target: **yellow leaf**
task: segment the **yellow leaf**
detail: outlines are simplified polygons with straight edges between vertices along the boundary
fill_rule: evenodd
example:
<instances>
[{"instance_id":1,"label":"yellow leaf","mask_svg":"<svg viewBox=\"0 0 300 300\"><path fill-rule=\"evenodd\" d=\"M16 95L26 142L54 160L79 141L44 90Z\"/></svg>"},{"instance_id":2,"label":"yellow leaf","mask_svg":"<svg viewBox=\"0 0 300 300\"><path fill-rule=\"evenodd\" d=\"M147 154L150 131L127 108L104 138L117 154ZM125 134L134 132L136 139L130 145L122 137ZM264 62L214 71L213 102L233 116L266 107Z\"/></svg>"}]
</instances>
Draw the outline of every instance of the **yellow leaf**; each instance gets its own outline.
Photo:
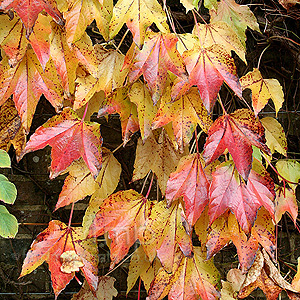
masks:
<instances>
[{"instance_id":1,"label":"yellow leaf","mask_svg":"<svg viewBox=\"0 0 300 300\"><path fill-rule=\"evenodd\" d=\"M284 101L284 96L282 88L280 84L277 79L263 79L262 75L258 69L254 68L254 70L248 73L244 76L240 78L240 80L243 90L247 88L251 89L252 93L252 105L256 116L262 110L268 102L271 98L275 106L276 116L282 105Z\"/></svg>"},{"instance_id":2,"label":"yellow leaf","mask_svg":"<svg viewBox=\"0 0 300 300\"><path fill-rule=\"evenodd\" d=\"M280 123L275 119L271 117L266 117L260 120L265 129L265 132L266 144L270 149L273 154L276 151L281 154L287 156L287 142L285 134L283 129Z\"/></svg>"},{"instance_id":3,"label":"yellow leaf","mask_svg":"<svg viewBox=\"0 0 300 300\"><path fill-rule=\"evenodd\" d=\"M182 155L177 151L173 148L172 143L167 136L163 130L159 138L159 141L157 142L153 135L150 135L143 144L142 140L140 139L137 146L136 157L134 165L133 180L134 181L144 178L148 173L151 169L155 173L157 177L158 183L163 194L164 194L167 186L167 183L170 173L175 171L177 165Z\"/></svg>"},{"instance_id":4,"label":"yellow leaf","mask_svg":"<svg viewBox=\"0 0 300 300\"><path fill-rule=\"evenodd\" d=\"M285 178L286 179L292 182L298 183L298 182L300 178L300 163L295 160L289 159L287 160L278 160L276 164L276 168L279 174ZM289 182L290 187L295 191L297 184L290 184ZM279 181L283 179L279 177Z\"/></svg>"},{"instance_id":5,"label":"yellow leaf","mask_svg":"<svg viewBox=\"0 0 300 300\"><path fill-rule=\"evenodd\" d=\"M119 31L125 22L133 35L134 42L140 47L144 43L146 29L153 23L155 23L158 29L162 32L169 32L166 15L161 6L156 0L119 0L116 4L113 9L113 15L109 27L109 38L112 39Z\"/></svg>"}]
</instances>

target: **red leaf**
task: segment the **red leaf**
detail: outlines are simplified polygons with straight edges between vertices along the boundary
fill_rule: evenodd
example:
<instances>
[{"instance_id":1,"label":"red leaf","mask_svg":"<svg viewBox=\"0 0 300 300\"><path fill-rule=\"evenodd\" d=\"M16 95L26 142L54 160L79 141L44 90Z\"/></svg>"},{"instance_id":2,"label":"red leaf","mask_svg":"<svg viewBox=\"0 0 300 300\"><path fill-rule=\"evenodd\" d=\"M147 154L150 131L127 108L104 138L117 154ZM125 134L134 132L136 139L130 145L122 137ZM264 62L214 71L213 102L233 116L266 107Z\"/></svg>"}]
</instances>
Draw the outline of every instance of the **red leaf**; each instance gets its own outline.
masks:
<instances>
[{"instance_id":1,"label":"red leaf","mask_svg":"<svg viewBox=\"0 0 300 300\"><path fill-rule=\"evenodd\" d=\"M182 196L185 202L185 210L188 222L191 226L194 225L200 216L203 210L208 203L208 193L209 183L204 173L202 168L203 160L201 156L197 153L190 155L186 156L181 159L175 172L171 174L167 184L166 194L166 198L168 201L169 206L171 202Z\"/></svg>"},{"instance_id":2,"label":"red leaf","mask_svg":"<svg viewBox=\"0 0 300 300\"><path fill-rule=\"evenodd\" d=\"M189 74L189 83L192 85L197 85L199 89L200 95L207 110L210 112L214 105L220 88L224 81L226 82L231 89L235 92L237 96L242 97L242 91L237 74L234 61L226 51L220 45L214 45L207 48L203 48L199 45L195 44L193 49L184 52L182 56ZM179 86L184 85L184 82L178 82Z\"/></svg>"},{"instance_id":3,"label":"red leaf","mask_svg":"<svg viewBox=\"0 0 300 300\"><path fill-rule=\"evenodd\" d=\"M213 174L213 179L210 187L209 196L210 197L209 208L210 224L229 209L234 213L242 228L246 233L250 232L252 226L256 217L257 211L260 206L264 206L269 212L272 217L274 217L274 206L273 202L274 196L274 183L266 171L262 175L253 170L252 169L247 184L245 184L239 177L235 169L232 161L227 161L216 168L216 170Z\"/></svg>"},{"instance_id":4,"label":"red leaf","mask_svg":"<svg viewBox=\"0 0 300 300\"><path fill-rule=\"evenodd\" d=\"M51 158L52 157L50 178L54 178L67 168L73 161L82 157L95 179L100 171L102 160L100 147L102 143L102 139L100 133L100 125L96 123L86 123L79 119L72 109L66 107L63 112L47 121L44 125L40 126L31 137L20 157L20 160L26 153L40 149L41 149L48 145L52 147Z\"/></svg>"},{"instance_id":5,"label":"red leaf","mask_svg":"<svg viewBox=\"0 0 300 300\"><path fill-rule=\"evenodd\" d=\"M62 25L64 24L61 13L57 10L56 3L54 0L46 0L48 1L42 0L3 0L0 5L0 10L14 9L21 19L25 27L26 27L27 37L31 34L35 22L37 18L39 13L44 10L59 24Z\"/></svg>"},{"instance_id":6,"label":"red leaf","mask_svg":"<svg viewBox=\"0 0 300 300\"><path fill-rule=\"evenodd\" d=\"M232 156L239 174L247 181L251 169L252 159L252 144L265 152L269 155L272 155L269 149L265 144L264 128L258 119L256 119L253 113L247 109L240 109L231 114L226 114L218 118L213 124L208 132L208 137L205 144L203 156L207 166L225 152L226 147Z\"/></svg>"},{"instance_id":7,"label":"red leaf","mask_svg":"<svg viewBox=\"0 0 300 300\"><path fill-rule=\"evenodd\" d=\"M144 45L142 50L138 52L134 59L134 61L129 74L129 80L132 82L138 79L142 74L147 82L152 95L153 104L156 104L163 92L166 83L168 70L174 74L187 80L187 75L183 61L179 53L176 48L177 38L174 34L168 33L156 33L148 32L146 38Z\"/></svg>"},{"instance_id":8,"label":"red leaf","mask_svg":"<svg viewBox=\"0 0 300 300\"><path fill-rule=\"evenodd\" d=\"M81 262L80 267L90 287L95 291L97 287L98 280L97 275L98 270L97 266L98 262L98 254L96 240L92 239L86 241L83 237L81 227L73 228L68 229L66 225L59 221L55 220L50 222L48 228L47 228L37 236L36 240L32 243L31 247L27 254L23 264L22 270L20 277L24 276L30 273L43 263L45 261L48 263L53 287L56 298L71 280L75 276L75 271L79 268L67 266L66 262L64 266L62 254L71 251L77 260Z\"/></svg>"}]
</instances>

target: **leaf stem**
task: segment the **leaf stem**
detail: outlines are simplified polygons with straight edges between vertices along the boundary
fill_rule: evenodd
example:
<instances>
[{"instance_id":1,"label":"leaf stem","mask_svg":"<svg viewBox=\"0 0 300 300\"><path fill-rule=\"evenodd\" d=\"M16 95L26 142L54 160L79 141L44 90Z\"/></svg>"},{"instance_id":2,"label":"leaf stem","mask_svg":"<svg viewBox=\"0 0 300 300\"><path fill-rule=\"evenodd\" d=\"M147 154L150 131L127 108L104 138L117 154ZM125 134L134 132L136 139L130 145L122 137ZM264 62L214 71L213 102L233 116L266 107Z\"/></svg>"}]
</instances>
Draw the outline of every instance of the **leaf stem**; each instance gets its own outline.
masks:
<instances>
[{"instance_id":1,"label":"leaf stem","mask_svg":"<svg viewBox=\"0 0 300 300\"><path fill-rule=\"evenodd\" d=\"M152 171L152 176L151 180L147 193L145 197L147 199L149 195L151 190L154 177L154 173Z\"/></svg>"},{"instance_id":2,"label":"leaf stem","mask_svg":"<svg viewBox=\"0 0 300 300\"><path fill-rule=\"evenodd\" d=\"M219 94L218 95L218 101L222 108L223 112L223 114L227 115L227 112L223 104Z\"/></svg>"},{"instance_id":3,"label":"leaf stem","mask_svg":"<svg viewBox=\"0 0 300 300\"><path fill-rule=\"evenodd\" d=\"M85 110L83 116L81 120L81 122L85 122L84 121L87 111L89 103L88 101L85 107Z\"/></svg>"},{"instance_id":4,"label":"leaf stem","mask_svg":"<svg viewBox=\"0 0 300 300\"><path fill-rule=\"evenodd\" d=\"M135 252L133 252L125 258L116 266L106 274L104 275L107 276L117 269L119 266L123 264L126 260L132 256Z\"/></svg>"},{"instance_id":5,"label":"leaf stem","mask_svg":"<svg viewBox=\"0 0 300 300\"><path fill-rule=\"evenodd\" d=\"M142 194L144 190L145 186L149 176L150 175L152 171L150 170L147 174L142 187L140 194Z\"/></svg>"},{"instance_id":6,"label":"leaf stem","mask_svg":"<svg viewBox=\"0 0 300 300\"><path fill-rule=\"evenodd\" d=\"M123 42L125 38L129 31L129 29L127 29L119 43L116 49L116 51L119 51L119 49Z\"/></svg>"},{"instance_id":7,"label":"leaf stem","mask_svg":"<svg viewBox=\"0 0 300 300\"><path fill-rule=\"evenodd\" d=\"M268 44L261 53L258 61L257 69L259 69L262 56L266 50L270 47L271 44Z\"/></svg>"},{"instance_id":8,"label":"leaf stem","mask_svg":"<svg viewBox=\"0 0 300 300\"><path fill-rule=\"evenodd\" d=\"M197 130L197 126L196 126L194 134L195 134L196 149L198 154L199 154L198 138Z\"/></svg>"},{"instance_id":9,"label":"leaf stem","mask_svg":"<svg viewBox=\"0 0 300 300\"><path fill-rule=\"evenodd\" d=\"M140 296L141 286L141 277L139 277L139 281L138 292L138 300L140 300Z\"/></svg>"},{"instance_id":10,"label":"leaf stem","mask_svg":"<svg viewBox=\"0 0 300 300\"><path fill-rule=\"evenodd\" d=\"M72 218L74 210L74 206L75 204L73 201L71 208L70 217L69 215L68 229L70 229L71 225Z\"/></svg>"}]
</instances>

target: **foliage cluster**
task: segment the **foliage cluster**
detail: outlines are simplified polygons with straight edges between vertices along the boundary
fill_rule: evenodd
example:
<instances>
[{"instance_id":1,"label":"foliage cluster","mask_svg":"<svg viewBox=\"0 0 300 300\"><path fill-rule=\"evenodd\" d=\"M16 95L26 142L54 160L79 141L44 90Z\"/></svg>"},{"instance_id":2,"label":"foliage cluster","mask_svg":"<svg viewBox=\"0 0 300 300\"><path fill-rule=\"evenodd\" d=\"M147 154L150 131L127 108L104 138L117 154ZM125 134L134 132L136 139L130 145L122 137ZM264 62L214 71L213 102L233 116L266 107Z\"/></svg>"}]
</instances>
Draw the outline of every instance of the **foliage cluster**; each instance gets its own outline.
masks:
<instances>
[{"instance_id":1,"label":"foliage cluster","mask_svg":"<svg viewBox=\"0 0 300 300\"><path fill-rule=\"evenodd\" d=\"M300 176L300 163L287 157L287 140L281 124L273 117L260 118L259 114L271 99L277 115L284 101L283 90L278 80L263 77L258 67L238 77L237 63L246 64L246 29L261 32L256 17L247 5L241 5L232 0L180 1L186 10L194 17L194 29L188 33L177 33L167 1L160 3L156 0L119 0L114 4L112 0L25 0L1 0L0 5L0 42L2 59L0 65L0 110L2 147L14 146L19 161L28 153L48 146L52 147L50 179L68 173L55 208L57 210L72 204L68 225L55 219L37 236L24 260L21 277L30 273L44 262L48 262L55 298L81 270L87 282L73 299L101 299L115 296L114 279L108 276L98 277L97 237L104 235L110 249L111 269L117 267L124 259L133 245L139 245L131 257L128 279L128 292L140 276L148 293L148 299L201 299L205 300L246 298L258 286L269 299L276 299L283 289L292 300L300 297L300 271L295 276L292 283L287 282L276 267L276 241L275 228L284 213L288 212L296 227L298 211L295 192ZM119 114L124 148L135 132L139 132L132 181L144 179L143 191L125 190L115 192L122 169L114 154L119 148L112 151L104 147L99 123L89 121L95 111L98 117ZM213 263L213 256L230 243L235 244L240 266L228 272L227 281L221 281L219 273ZM42 94L58 112L34 132L26 142L38 102ZM16 221L4 206L0 206L0 235L12 238L16 233ZM91 195L90 202L80 227L71 227L74 203ZM16 189L4 176L0 175L0 199L12 205L16 196ZM90 26L102 42L93 43L85 29ZM0 167L9 167L10 163L5 152L0 151ZM149 196L155 182L159 187L156 199ZM203 152L199 147L198 139L206 136ZM124 50L122 43L131 37L133 42ZM244 90L251 90L251 101L244 98ZM281 1L288 9L295 2ZM198 247L193 244L193 233L198 237ZM214 111L219 112L215 120L211 119ZM272 177L266 169L274 171ZM117 38L124 29L121 40ZM202 15L203 10L210 21Z\"/></svg>"}]
</instances>

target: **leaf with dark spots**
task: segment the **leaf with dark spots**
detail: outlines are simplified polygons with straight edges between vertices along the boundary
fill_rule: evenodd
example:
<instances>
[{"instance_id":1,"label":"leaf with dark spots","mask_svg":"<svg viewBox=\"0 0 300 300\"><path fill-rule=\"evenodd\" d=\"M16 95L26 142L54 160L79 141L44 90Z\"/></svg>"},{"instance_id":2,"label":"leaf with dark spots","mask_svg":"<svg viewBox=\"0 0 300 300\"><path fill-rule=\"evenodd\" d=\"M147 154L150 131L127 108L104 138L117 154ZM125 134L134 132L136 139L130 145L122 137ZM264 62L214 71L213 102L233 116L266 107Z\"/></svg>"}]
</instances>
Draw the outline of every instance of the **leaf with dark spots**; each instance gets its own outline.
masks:
<instances>
[{"instance_id":1,"label":"leaf with dark spots","mask_svg":"<svg viewBox=\"0 0 300 300\"><path fill-rule=\"evenodd\" d=\"M212 261L213 260L206 260L205 252L202 252L201 248L195 247L193 249L194 256L190 257L185 257L178 248L175 254L174 262L171 274L167 272L162 268L153 281L150 288L147 300L159 300L168 295L168 299L173 300L197 300L200 298L204 300L211 300L219 298L219 293L215 287L219 280L219 274Z\"/></svg>"},{"instance_id":2,"label":"leaf with dark spots","mask_svg":"<svg viewBox=\"0 0 300 300\"><path fill-rule=\"evenodd\" d=\"M122 260L127 253L129 249L142 234L148 213L148 200L142 195L133 190L127 190L125 191L120 191L113 194L104 200L97 213L89 231L89 236L99 236L108 231L109 237L112 240L110 249L111 257L111 268L113 268L116 264Z\"/></svg>"},{"instance_id":3,"label":"leaf with dark spots","mask_svg":"<svg viewBox=\"0 0 300 300\"><path fill-rule=\"evenodd\" d=\"M64 223L55 220L50 222L48 227L44 231L40 233L32 244L23 263L22 271L20 277L24 276L30 273L43 263L45 261L48 263L51 274L51 278L52 284L56 298L76 274L73 270L69 273L63 272L64 268L62 268L63 262L61 256L68 251L75 253L77 258L82 262L83 266L80 267L91 289L95 291L97 287L98 278L97 275L98 271L97 267L98 261L98 250L95 238L93 239L85 240L82 235L82 227L69 228Z\"/></svg>"},{"instance_id":4,"label":"leaf with dark spots","mask_svg":"<svg viewBox=\"0 0 300 300\"><path fill-rule=\"evenodd\" d=\"M205 207L208 203L208 195L209 183L203 170L203 160L199 153L197 153L182 157L180 161L175 172L170 174L170 177L167 184L166 194L166 198L169 204L173 201L182 196L185 203L185 210L188 222L192 226L194 225L200 216Z\"/></svg>"},{"instance_id":5,"label":"leaf with dark spots","mask_svg":"<svg viewBox=\"0 0 300 300\"><path fill-rule=\"evenodd\" d=\"M84 122L80 120L74 111L70 108L66 108L59 114L53 117L37 129L28 142L19 159L21 159L26 153L40 149L41 149L48 145L52 147L51 158L51 171L50 178L54 178L60 174L74 161L82 157L95 179L98 175L102 164L101 151L102 139L100 133L100 125L96 123Z\"/></svg>"},{"instance_id":6,"label":"leaf with dark spots","mask_svg":"<svg viewBox=\"0 0 300 300\"><path fill-rule=\"evenodd\" d=\"M151 262L153 261L156 255L157 255L167 272L171 272L173 265L177 246L179 246L184 255L190 257L192 254L192 243L190 235L190 229L186 230L183 223L186 222L182 206L179 201L174 201L168 209L165 201L162 201L154 205L146 222L145 228L141 242L148 257Z\"/></svg>"},{"instance_id":7,"label":"leaf with dark spots","mask_svg":"<svg viewBox=\"0 0 300 300\"><path fill-rule=\"evenodd\" d=\"M247 181L251 169L252 161L252 145L253 145L270 155L272 154L265 143L264 128L260 122L249 109L240 109L231 114L226 114L218 118L211 127L208 132L208 137L205 144L203 156L207 166L221 155L222 155L227 148L232 157L239 173Z\"/></svg>"},{"instance_id":8,"label":"leaf with dark spots","mask_svg":"<svg viewBox=\"0 0 300 300\"><path fill-rule=\"evenodd\" d=\"M62 25L64 24L61 14L57 8L55 0L46 0L48 1L42 0L3 0L0 4L0 10L14 9L21 19L26 29L26 34L28 38L31 33L40 12L44 10L59 24Z\"/></svg>"},{"instance_id":9,"label":"leaf with dark spots","mask_svg":"<svg viewBox=\"0 0 300 300\"><path fill-rule=\"evenodd\" d=\"M188 77L182 58L176 48L177 38L174 34L168 33L154 33L149 31L146 36L146 40L142 50L138 51L134 58L133 63L130 68L129 79L132 82L137 80L142 74L148 85L152 96L153 103L156 104L162 95L167 81L167 72L170 71L177 76L187 79Z\"/></svg>"}]
</instances>

